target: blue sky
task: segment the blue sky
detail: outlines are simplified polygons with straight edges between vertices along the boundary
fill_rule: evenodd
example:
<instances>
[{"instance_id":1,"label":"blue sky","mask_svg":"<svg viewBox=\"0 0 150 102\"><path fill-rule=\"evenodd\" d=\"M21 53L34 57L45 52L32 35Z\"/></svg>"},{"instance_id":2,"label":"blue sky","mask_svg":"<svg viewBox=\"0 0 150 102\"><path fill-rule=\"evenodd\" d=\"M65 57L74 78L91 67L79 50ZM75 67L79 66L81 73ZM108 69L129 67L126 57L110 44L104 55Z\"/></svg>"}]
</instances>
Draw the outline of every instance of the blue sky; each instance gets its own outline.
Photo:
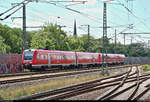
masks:
<instances>
[{"instance_id":1,"label":"blue sky","mask_svg":"<svg viewBox=\"0 0 150 102\"><path fill-rule=\"evenodd\" d=\"M63 30L67 32L68 35L72 35L73 31L73 25L75 18L77 25L78 29L77 30L77 34L80 36L84 34L87 34L87 26L80 26L89 24L90 26L90 33L92 37L98 38L102 37L103 33L103 29L97 27L102 27L103 25L103 1L101 0L74 0L75 1L88 1L84 4L80 4L69 6L66 7L79 11L83 14L81 14L65 9L65 6L68 5L73 4L70 2L66 3L67 2L60 2L55 5L49 4L51 3L47 3L44 1L67 1L68 0L45 0L39 0L39 2L31 2L27 4L27 26L38 26L42 25L46 22L55 23L62 26L67 26L62 28ZM138 32L136 33L143 32L150 32L150 12L149 8L150 0L112 0L114 1L108 0L111 1L107 3L107 25L109 26L113 26L113 28L108 28L107 32L108 38L109 36L111 42L113 41L114 43L114 33L116 28L117 32L118 33L127 28L129 24L133 24L133 29L129 29L124 32L132 32L130 33ZM22 28L22 19L15 19L12 21L11 17L21 17L22 15L22 9L21 9L7 19L3 21L0 21L0 23L5 24L11 27L15 27ZM126 44L129 44L131 41L131 36L132 36L132 42L143 42L147 43L150 38L150 37L147 33L147 35L143 34L144 35L128 35L126 37ZM12 7L11 3L19 3L23 1L24 0L0 0L0 13L2 13L8 9ZM119 34L117 36L117 42L121 42L123 45L123 35ZM8 14L12 12L10 12L2 16L0 16L0 18L4 18ZM132 13L132 14L127 11L128 10L124 8L127 7L129 8ZM29 29L28 27L27 31L36 30L38 29ZM124 7L119 3L123 4L125 7ZM124 26L119 26L122 25Z\"/></svg>"}]
</instances>

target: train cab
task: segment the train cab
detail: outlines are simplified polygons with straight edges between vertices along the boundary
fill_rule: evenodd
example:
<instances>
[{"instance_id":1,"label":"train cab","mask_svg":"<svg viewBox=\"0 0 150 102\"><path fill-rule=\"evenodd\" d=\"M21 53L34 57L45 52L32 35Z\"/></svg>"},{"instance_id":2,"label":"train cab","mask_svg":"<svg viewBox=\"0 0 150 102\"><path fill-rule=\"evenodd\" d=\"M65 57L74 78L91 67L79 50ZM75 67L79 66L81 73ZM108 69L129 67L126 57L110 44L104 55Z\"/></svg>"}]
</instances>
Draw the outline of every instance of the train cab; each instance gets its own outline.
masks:
<instances>
[{"instance_id":1,"label":"train cab","mask_svg":"<svg viewBox=\"0 0 150 102\"><path fill-rule=\"evenodd\" d=\"M29 70L32 66L32 61L35 50L34 49L30 49L28 50L24 50L23 54L22 55L22 63L24 68L29 68Z\"/></svg>"}]
</instances>

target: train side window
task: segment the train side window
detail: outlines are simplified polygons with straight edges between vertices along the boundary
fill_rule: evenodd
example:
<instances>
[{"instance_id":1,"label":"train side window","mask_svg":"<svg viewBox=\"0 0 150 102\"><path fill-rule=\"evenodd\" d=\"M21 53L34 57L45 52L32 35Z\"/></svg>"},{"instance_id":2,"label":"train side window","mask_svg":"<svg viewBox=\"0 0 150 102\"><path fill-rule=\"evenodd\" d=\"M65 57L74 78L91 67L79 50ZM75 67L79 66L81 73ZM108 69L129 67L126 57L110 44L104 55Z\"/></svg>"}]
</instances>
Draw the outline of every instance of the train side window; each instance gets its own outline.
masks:
<instances>
[{"instance_id":1,"label":"train side window","mask_svg":"<svg viewBox=\"0 0 150 102\"><path fill-rule=\"evenodd\" d=\"M45 59L47 60L47 55L45 55Z\"/></svg>"},{"instance_id":2,"label":"train side window","mask_svg":"<svg viewBox=\"0 0 150 102\"><path fill-rule=\"evenodd\" d=\"M42 56L41 54L41 60L45 59L44 58L43 54Z\"/></svg>"},{"instance_id":3,"label":"train side window","mask_svg":"<svg viewBox=\"0 0 150 102\"><path fill-rule=\"evenodd\" d=\"M74 56L72 56L72 61L74 61Z\"/></svg>"},{"instance_id":4,"label":"train side window","mask_svg":"<svg viewBox=\"0 0 150 102\"><path fill-rule=\"evenodd\" d=\"M64 54L63 59L65 59L65 55Z\"/></svg>"},{"instance_id":5,"label":"train side window","mask_svg":"<svg viewBox=\"0 0 150 102\"><path fill-rule=\"evenodd\" d=\"M59 59L59 56L57 56L57 59Z\"/></svg>"},{"instance_id":6,"label":"train side window","mask_svg":"<svg viewBox=\"0 0 150 102\"><path fill-rule=\"evenodd\" d=\"M66 55L62 56L65 58L63 59L66 59Z\"/></svg>"},{"instance_id":7,"label":"train side window","mask_svg":"<svg viewBox=\"0 0 150 102\"><path fill-rule=\"evenodd\" d=\"M66 56L66 59L69 60L69 56Z\"/></svg>"},{"instance_id":8,"label":"train side window","mask_svg":"<svg viewBox=\"0 0 150 102\"><path fill-rule=\"evenodd\" d=\"M55 61L56 57L54 54L54 59Z\"/></svg>"},{"instance_id":9,"label":"train side window","mask_svg":"<svg viewBox=\"0 0 150 102\"><path fill-rule=\"evenodd\" d=\"M40 57L38 53L37 55L37 59L41 58Z\"/></svg>"}]
</instances>

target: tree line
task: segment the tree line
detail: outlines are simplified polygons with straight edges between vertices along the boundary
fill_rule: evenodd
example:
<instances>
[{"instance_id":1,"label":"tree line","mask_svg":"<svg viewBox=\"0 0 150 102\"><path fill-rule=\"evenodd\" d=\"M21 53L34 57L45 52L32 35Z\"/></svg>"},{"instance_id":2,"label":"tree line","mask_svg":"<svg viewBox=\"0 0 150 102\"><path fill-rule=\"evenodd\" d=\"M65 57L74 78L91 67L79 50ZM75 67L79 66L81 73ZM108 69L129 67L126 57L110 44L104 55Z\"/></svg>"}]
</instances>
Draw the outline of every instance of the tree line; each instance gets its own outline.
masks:
<instances>
[{"instance_id":1,"label":"tree line","mask_svg":"<svg viewBox=\"0 0 150 102\"><path fill-rule=\"evenodd\" d=\"M88 50L88 38L87 34L82 35L81 37L77 36L68 35L67 33L62 30L60 30L58 26L55 24L47 24L40 29L41 30L33 31L28 31L26 34L26 49L39 49L54 50L73 51L78 51L87 52ZM6 25L4 25L0 24L0 54L4 53L22 53L22 40L23 42L22 35L22 30L19 28L12 28ZM140 43L135 43L127 45L125 45L125 46L120 43L114 44L115 43L110 43L109 39L106 36L105 39L105 52L110 53L119 53L124 54L127 56L131 56L136 57L140 56L145 57L150 57L150 49L144 47L144 44ZM94 37L90 36L90 52L102 52L102 38L96 39Z\"/></svg>"}]
</instances>

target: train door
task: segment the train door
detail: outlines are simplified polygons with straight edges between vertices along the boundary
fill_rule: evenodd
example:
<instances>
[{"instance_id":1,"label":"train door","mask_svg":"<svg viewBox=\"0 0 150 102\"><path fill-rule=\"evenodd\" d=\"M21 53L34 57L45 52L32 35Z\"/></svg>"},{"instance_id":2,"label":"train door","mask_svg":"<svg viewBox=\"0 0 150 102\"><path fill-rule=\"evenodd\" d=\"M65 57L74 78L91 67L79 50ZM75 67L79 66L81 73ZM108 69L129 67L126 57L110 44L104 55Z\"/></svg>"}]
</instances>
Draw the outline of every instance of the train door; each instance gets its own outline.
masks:
<instances>
[{"instance_id":1,"label":"train door","mask_svg":"<svg viewBox=\"0 0 150 102\"><path fill-rule=\"evenodd\" d=\"M76 51L75 54L75 65L78 66L78 56Z\"/></svg>"},{"instance_id":2,"label":"train door","mask_svg":"<svg viewBox=\"0 0 150 102\"><path fill-rule=\"evenodd\" d=\"M48 65L50 68L51 64L51 57L49 52L48 54Z\"/></svg>"},{"instance_id":3,"label":"train door","mask_svg":"<svg viewBox=\"0 0 150 102\"><path fill-rule=\"evenodd\" d=\"M102 53L99 53L98 60L99 58L99 64L102 64Z\"/></svg>"}]
</instances>

